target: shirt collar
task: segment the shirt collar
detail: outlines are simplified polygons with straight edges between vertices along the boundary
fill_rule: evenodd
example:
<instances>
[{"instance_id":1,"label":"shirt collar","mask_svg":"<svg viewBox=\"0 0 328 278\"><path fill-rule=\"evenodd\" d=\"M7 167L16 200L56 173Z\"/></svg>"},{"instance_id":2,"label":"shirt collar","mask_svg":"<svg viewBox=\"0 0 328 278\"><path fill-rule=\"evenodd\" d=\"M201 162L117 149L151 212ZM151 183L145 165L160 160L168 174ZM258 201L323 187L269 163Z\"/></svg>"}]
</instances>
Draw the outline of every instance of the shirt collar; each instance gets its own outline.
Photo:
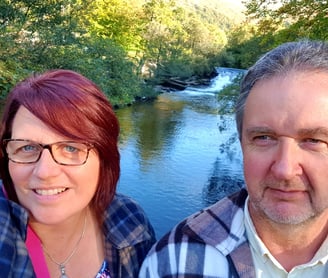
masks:
<instances>
[{"instance_id":1,"label":"shirt collar","mask_svg":"<svg viewBox=\"0 0 328 278\"><path fill-rule=\"evenodd\" d=\"M268 258L277 263L278 263L274 257L267 248L261 239L258 235L249 213L248 206L249 201L249 197L248 196L245 203L244 212L244 220L247 237L253 250L263 256L264 259ZM310 262L304 264L304 266L308 266L315 265L319 263L325 264L328 260L328 238L327 236L325 240L322 244Z\"/></svg>"}]
</instances>

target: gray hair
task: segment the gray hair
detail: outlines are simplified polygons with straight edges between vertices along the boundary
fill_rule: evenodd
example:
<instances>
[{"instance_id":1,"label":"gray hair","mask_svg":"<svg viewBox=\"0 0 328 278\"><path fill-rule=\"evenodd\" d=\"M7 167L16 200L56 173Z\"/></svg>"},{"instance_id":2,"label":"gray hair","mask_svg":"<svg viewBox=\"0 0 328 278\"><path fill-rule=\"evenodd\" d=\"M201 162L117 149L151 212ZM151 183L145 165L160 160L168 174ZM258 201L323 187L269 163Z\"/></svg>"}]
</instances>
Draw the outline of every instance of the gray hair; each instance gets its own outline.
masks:
<instances>
[{"instance_id":1,"label":"gray hair","mask_svg":"<svg viewBox=\"0 0 328 278\"><path fill-rule=\"evenodd\" d=\"M258 81L271 79L272 77L283 76L292 71L328 71L328 44L322 41L318 41L302 40L303 41L285 43L270 51L260 58L246 73L241 83L239 96L236 104L235 115L238 134L241 141L242 129L242 125L246 100L252 88Z\"/></svg>"}]
</instances>

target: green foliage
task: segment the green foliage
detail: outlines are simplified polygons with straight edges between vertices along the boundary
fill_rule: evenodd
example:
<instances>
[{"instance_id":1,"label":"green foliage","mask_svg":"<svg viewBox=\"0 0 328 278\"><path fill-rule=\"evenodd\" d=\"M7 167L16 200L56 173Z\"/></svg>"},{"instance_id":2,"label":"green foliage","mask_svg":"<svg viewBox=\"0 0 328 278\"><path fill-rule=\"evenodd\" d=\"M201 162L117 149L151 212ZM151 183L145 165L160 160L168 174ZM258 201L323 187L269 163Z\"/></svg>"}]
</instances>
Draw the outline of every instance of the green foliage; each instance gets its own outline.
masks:
<instances>
[{"instance_id":1,"label":"green foliage","mask_svg":"<svg viewBox=\"0 0 328 278\"><path fill-rule=\"evenodd\" d=\"M108 38L128 51L137 47L142 39L140 31L143 25L143 20L141 16L141 7L133 1L125 0L94 0L90 7L90 12L85 15L88 22L87 30L97 37Z\"/></svg>"},{"instance_id":2,"label":"green foliage","mask_svg":"<svg viewBox=\"0 0 328 278\"><path fill-rule=\"evenodd\" d=\"M132 103L136 98L152 97L153 93L146 84L157 84L172 76L185 79L195 76L206 76L212 71L214 66L223 66L241 68L248 68L264 53L282 42L306 38L327 40L328 19L327 15L328 5L327 1L291 0L245 0L247 19L241 23L242 15L229 1L219 0L198 1L194 0L68 0L1 0L0 8L0 98L4 98L13 85L28 74L54 68L64 68L76 70L87 76L100 86L115 104Z\"/></svg>"},{"instance_id":3,"label":"green foliage","mask_svg":"<svg viewBox=\"0 0 328 278\"><path fill-rule=\"evenodd\" d=\"M219 53L227 43L227 37L225 31L226 23L219 20L223 17L218 17L216 12L213 16L204 17L204 11L208 11L206 6L190 5L190 9L186 8L187 4L176 3L175 1L151 0L144 5L144 17L150 19L146 25L145 23L144 36L145 42L142 60L157 66L153 70L154 82L160 82L168 77L173 76L183 79L196 75L206 75L213 70L213 65L217 60Z\"/></svg>"},{"instance_id":4,"label":"green foliage","mask_svg":"<svg viewBox=\"0 0 328 278\"><path fill-rule=\"evenodd\" d=\"M3 60L0 78L1 97L5 97L10 88L20 79L24 77L29 73L35 71L40 72L48 69L63 68L75 70L87 76L100 86L110 98L121 99L125 102L132 102L135 96L141 93L141 80L134 74L134 65L127 57L126 52L120 45L109 39L98 36L90 36L86 27L85 12L91 1L77 2L79 1L15 1L14 4L10 2L2 3L1 16L3 20L1 27L2 32L0 39L4 43L0 45L0 52Z\"/></svg>"},{"instance_id":5,"label":"green foliage","mask_svg":"<svg viewBox=\"0 0 328 278\"><path fill-rule=\"evenodd\" d=\"M247 68L253 64L261 55L280 44L286 42L299 40L305 38L323 40L327 40L328 36L326 31L328 27L328 20L327 15L328 5L328 1L320 1L300 0L296 1L284 0L279 1L275 0L245 0L244 2L246 9L245 13L247 17L243 24L234 28L228 37L228 42L227 46L220 56L219 59L221 65L226 66L240 68Z\"/></svg>"},{"instance_id":6,"label":"green foliage","mask_svg":"<svg viewBox=\"0 0 328 278\"><path fill-rule=\"evenodd\" d=\"M0 73L1 71L0 80L0 98L4 98L6 96L6 92L8 92L15 82L13 73L7 69L3 62L1 63L0 64Z\"/></svg>"},{"instance_id":7,"label":"green foliage","mask_svg":"<svg viewBox=\"0 0 328 278\"><path fill-rule=\"evenodd\" d=\"M0 4L0 98L4 98L14 84L32 72L39 72L55 68L65 68L75 70L85 75L98 84L115 104L132 103L136 98L153 97L153 91L145 84L152 84L172 76L187 78L193 75L207 75L217 64L219 52L226 46L228 28L236 23L235 17L223 8L221 13L217 5L220 1L212 0L202 4L194 3L190 0L138 0L134 1L104 0L3 0Z\"/></svg>"},{"instance_id":8,"label":"green foliage","mask_svg":"<svg viewBox=\"0 0 328 278\"><path fill-rule=\"evenodd\" d=\"M234 110L236 102L238 98L240 87L240 83L243 76L243 74L240 74L229 84L224 87L218 94L219 108L219 114L222 115L230 114L234 113Z\"/></svg>"},{"instance_id":9,"label":"green foliage","mask_svg":"<svg viewBox=\"0 0 328 278\"><path fill-rule=\"evenodd\" d=\"M247 13L250 19L256 19L258 27L258 31L263 34L268 33L277 33L277 39L284 39L288 38L286 30L290 35L290 39L302 38L306 37L308 38L326 40L328 36L326 31L328 26L328 22L327 13L328 5L327 1L314 0L300 0L296 1L284 0L279 1L273 0L268 0L264 1L260 0L249 0L245 2Z\"/></svg>"}]
</instances>

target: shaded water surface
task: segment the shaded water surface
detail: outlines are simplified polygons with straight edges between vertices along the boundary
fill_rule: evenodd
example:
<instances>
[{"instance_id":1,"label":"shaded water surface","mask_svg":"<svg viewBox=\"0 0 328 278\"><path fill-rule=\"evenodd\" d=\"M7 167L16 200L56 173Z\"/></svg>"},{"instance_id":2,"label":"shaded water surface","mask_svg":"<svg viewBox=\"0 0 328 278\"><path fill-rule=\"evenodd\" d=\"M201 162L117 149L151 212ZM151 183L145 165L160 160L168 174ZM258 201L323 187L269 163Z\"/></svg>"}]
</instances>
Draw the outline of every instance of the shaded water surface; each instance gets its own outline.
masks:
<instances>
[{"instance_id":1,"label":"shaded water surface","mask_svg":"<svg viewBox=\"0 0 328 278\"><path fill-rule=\"evenodd\" d=\"M217 92L238 73L234 70L220 68L218 77L212 80L212 84L205 88L189 88L184 91L174 92L161 94L154 103L137 104L116 111L121 127L120 151L121 155L121 175L118 187L118 191L133 197L144 208L156 231L157 237L161 236L181 220L191 214L211 204L230 193L239 189L242 185L242 161L240 153L240 148L236 139L234 119L230 116L218 116Z\"/></svg>"}]
</instances>

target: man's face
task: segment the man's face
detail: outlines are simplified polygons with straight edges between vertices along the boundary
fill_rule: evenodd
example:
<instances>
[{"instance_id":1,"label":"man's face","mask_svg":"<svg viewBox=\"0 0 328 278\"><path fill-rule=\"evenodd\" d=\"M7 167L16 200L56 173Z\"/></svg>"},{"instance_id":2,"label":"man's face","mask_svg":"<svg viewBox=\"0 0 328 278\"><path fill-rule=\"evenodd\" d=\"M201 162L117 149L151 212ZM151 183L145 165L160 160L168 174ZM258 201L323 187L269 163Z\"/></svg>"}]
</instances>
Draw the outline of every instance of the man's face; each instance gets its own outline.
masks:
<instances>
[{"instance_id":1,"label":"man's face","mask_svg":"<svg viewBox=\"0 0 328 278\"><path fill-rule=\"evenodd\" d=\"M244 173L249 196L250 212L253 219L263 218L272 222L283 224L302 224L323 214L328 216L328 80L328 73L320 72L292 72L285 76L259 81L252 89L246 102L245 109L241 142L244 160Z\"/></svg>"}]
</instances>

